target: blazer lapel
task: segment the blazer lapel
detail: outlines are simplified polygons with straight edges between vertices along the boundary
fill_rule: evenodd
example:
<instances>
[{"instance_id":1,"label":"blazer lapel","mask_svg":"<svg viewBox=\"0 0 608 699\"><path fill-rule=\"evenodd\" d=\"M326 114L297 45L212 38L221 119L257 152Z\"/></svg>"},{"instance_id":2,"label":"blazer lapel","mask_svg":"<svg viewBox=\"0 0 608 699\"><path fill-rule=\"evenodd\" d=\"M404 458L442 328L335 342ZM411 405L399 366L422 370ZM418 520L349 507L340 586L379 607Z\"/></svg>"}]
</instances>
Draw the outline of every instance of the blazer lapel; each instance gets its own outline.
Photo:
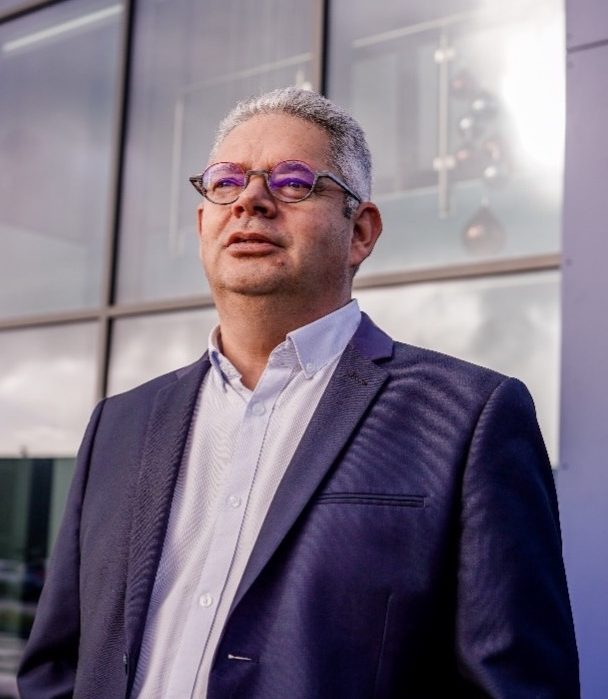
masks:
<instances>
[{"instance_id":1,"label":"blazer lapel","mask_svg":"<svg viewBox=\"0 0 608 699\"><path fill-rule=\"evenodd\" d=\"M130 657L136 658L145 622L148 605L162 549L176 479L181 463L194 408L202 379L210 366L206 355L194 365L178 372L176 380L158 392L148 423L146 438L137 483L132 496L132 518L125 604L125 629Z\"/></svg>"},{"instance_id":2,"label":"blazer lapel","mask_svg":"<svg viewBox=\"0 0 608 699\"><path fill-rule=\"evenodd\" d=\"M388 376L386 371L371 360L392 356L392 339L379 330L364 313L360 326L346 349L291 461L273 499L232 604L231 610L235 608L264 567L309 501L352 434Z\"/></svg>"}]
</instances>

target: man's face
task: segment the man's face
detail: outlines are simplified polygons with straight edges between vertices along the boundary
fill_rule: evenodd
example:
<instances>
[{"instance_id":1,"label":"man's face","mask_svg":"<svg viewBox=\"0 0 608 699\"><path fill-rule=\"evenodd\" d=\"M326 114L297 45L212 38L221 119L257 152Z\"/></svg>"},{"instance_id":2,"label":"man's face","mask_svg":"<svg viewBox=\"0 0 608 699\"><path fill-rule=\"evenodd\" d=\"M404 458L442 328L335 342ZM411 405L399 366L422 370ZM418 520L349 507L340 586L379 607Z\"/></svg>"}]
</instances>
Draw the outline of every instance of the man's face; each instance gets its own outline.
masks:
<instances>
[{"instance_id":1,"label":"man's face","mask_svg":"<svg viewBox=\"0 0 608 699\"><path fill-rule=\"evenodd\" d=\"M215 299L228 293L252 296L271 295L298 300L307 304L310 311L328 312L349 300L353 266L359 264L369 252L362 253L358 244L353 244L357 228L357 216L349 220L343 215L344 193L340 187L327 178L322 178L312 195L300 203L286 203L273 199L262 176L253 176L236 201L228 205L218 205L205 200L198 209L198 225L201 256ZM325 170L334 171L328 159L328 137L319 127L292 116L272 114L256 116L232 130L221 144L213 162L227 161L237 163L245 170L270 169L283 160L304 160L315 171Z\"/></svg>"}]
</instances>

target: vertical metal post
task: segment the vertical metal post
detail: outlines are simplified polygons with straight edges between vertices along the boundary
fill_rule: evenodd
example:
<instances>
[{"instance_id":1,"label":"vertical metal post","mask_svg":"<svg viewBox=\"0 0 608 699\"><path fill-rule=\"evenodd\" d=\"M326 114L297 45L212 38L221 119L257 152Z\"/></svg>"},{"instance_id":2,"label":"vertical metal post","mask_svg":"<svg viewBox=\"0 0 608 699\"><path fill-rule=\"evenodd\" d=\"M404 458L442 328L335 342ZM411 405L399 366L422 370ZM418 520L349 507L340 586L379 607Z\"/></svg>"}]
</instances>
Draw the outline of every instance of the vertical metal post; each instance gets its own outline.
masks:
<instances>
[{"instance_id":1,"label":"vertical metal post","mask_svg":"<svg viewBox=\"0 0 608 699\"><path fill-rule=\"evenodd\" d=\"M446 218L449 214L450 209L449 172L454 166L453 156L449 153L449 83L450 71L449 64L453 57L453 51L450 47L447 32L443 27L440 37L439 46L435 53L435 61L438 66L438 99L437 122L437 137L438 151L433 166L437 173L438 203L439 218Z\"/></svg>"},{"instance_id":2,"label":"vertical metal post","mask_svg":"<svg viewBox=\"0 0 608 699\"><path fill-rule=\"evenodd\" d=\"M132 50L132 38L135 8L135 0L124 0L124 11L120 59L115 96L114 142L111 171L112 181L108 206L110 212L102 272L101 309L99 320L97 377L96 384L96 396L98 400L106 395L108 379L112 325L112 319L108 309L115 302L116 268L123 179L127 125L129 84Z\"/></svg>"},{"instance_id":3,"label":"vertical metal post","mask_svg":"<svg viewBox=\"0 0 608 699\"><path fill-rule=\"evenodd\" d=\"M313 43L313 85L315 89L323 95L327 95L327 58L328 36L329 14L329 0L315 0L315 5L313 17L315 32Z\"/></svg>"}]
</instances>

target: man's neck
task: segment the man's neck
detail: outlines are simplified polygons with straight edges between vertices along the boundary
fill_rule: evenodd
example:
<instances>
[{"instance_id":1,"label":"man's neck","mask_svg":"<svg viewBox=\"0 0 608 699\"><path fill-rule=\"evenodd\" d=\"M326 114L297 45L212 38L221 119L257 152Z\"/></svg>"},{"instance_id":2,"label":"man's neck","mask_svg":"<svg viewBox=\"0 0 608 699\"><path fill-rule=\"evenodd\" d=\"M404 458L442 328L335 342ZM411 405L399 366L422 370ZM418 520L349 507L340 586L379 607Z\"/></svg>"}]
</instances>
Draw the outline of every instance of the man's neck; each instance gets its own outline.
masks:
<instances>
[{"instance_id":1,"label":"man's neck","mask_svg":"<svg viewBox=\"0 0 608 699\"><path fill-rule=\"evenodd\" d=\"M234 298L227 304L216 298L216 304L220 319L221 337L221 350L241 374L241 381L247 388L254 389L267 364L268 358L273 349L285 340L288 333L328 314L345 304L349 299L311 308L301 303L296 305L278 301L275 297L242 297L236 303Z\"/></svg>"}]
</instances>

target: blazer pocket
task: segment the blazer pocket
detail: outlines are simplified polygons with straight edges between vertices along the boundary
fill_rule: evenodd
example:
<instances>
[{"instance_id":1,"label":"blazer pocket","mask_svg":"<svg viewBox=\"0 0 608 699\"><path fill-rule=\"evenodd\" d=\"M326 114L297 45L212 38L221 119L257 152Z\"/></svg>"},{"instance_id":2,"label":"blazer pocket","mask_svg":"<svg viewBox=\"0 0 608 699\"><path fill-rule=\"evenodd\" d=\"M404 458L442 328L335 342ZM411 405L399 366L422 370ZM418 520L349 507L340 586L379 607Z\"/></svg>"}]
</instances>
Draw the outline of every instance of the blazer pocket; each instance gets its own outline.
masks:
<instances>
[{"instance_id":1,"label":"blazer pocket","mask_svg":"<svg viewBox=\"0 0 608 699\"><path fill-rule=\"evenodd\" d=\"M427 507L427 496L420 495L398 494L362 493L351 493L329 492L320 494L317 499L318 504L343 504L364 505L387 506L422 508Z\"/></svg>"}]
</instances>

